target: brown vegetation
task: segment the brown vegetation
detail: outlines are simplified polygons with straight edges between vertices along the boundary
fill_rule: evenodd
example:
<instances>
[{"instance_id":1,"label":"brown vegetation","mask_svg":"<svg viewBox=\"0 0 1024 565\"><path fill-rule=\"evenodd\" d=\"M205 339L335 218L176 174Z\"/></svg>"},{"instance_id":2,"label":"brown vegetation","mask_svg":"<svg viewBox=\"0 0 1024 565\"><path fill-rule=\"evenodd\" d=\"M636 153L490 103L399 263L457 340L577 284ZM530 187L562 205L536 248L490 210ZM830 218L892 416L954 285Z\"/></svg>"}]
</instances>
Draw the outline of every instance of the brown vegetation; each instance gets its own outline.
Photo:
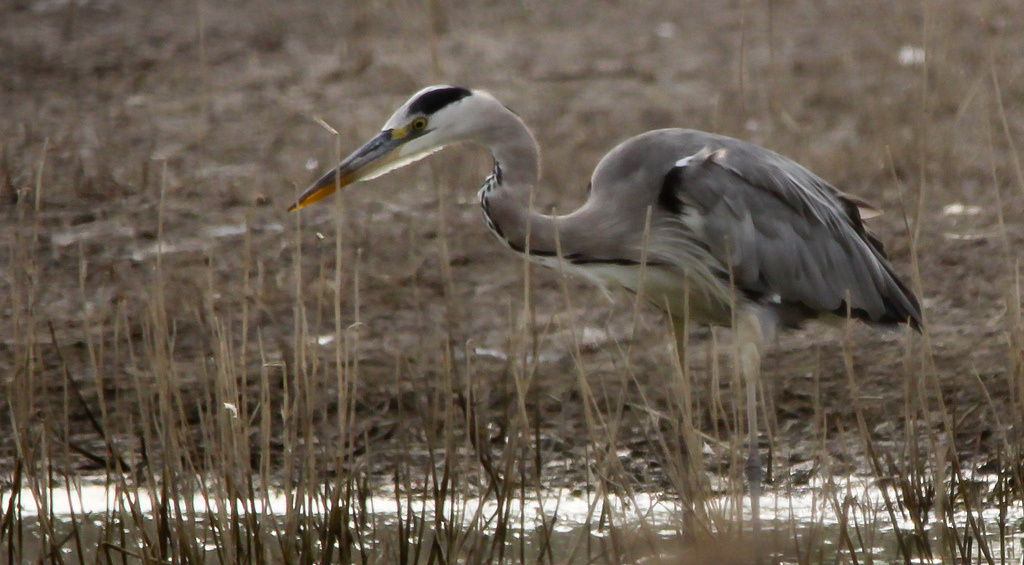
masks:
<instances>
[{"instance_id":1,"label":"brown vegetation","mask_svg":"<svg viewBox=\"0 0 1024 565\"><path fill-rule=\"evenodd\" d=\"M400 173L366 183L298 215L284 212L300 188L376 129L396 105L423 85L442 82L490 89L532 125L544 151L542 205L565 212L582 201L590 170L616 142L650 128L681 126L724 133L765 145L802 163L846 191L880 204L886 214L871 221L894 262L923 298L927 330L922 338L815 326L783 337L767 361L764 391L777 485L866 471L913 487L912 477L955 480L955 469L1007 473L1019 482L1024 371L1020 276L1024 245L1024 11L1017 1L904 3L794 0L743 2L475 2L464 0L357 2L137 2L16 0L0 7L0 436L0 489L54 473L71 476L132 470L138 479L206 471L220 477L229 496L244 495L254 476L286 488L344 477L379 486L402 474L407 487L446 483L424 469L448 470L461 488L494 489L496 477L518 476L524 484L618 491L696 488L676 443L680 385L662 318L622 293L609 302L596 288L521 264L488 237L474 195L491 164L479 150L459 147ZM727 346L727 331L693 335L693 421L711 447L704 464L725 474L736 468L736 395Z\"/></svg>"}]
</instances>

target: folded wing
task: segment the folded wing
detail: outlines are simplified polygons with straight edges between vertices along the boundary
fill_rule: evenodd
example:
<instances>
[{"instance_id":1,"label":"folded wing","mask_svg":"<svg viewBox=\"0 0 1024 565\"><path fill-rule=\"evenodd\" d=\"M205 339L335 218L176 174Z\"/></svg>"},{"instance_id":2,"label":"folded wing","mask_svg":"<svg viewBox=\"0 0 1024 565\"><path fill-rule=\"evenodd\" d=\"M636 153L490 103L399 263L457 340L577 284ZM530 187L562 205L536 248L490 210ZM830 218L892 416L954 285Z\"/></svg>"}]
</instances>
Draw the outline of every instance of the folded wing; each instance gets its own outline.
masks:
<instances>
[{"instance_id":1,"label":"folded wing","mask_svg":"<svg viewBox=\"0 0 1024 565\"><path fill-rule=\"evenodd\" d=\"M736 287L752 299L768 304L778 304L783 322L790 326L824 313L853 316L870 323L887 325L906 323L918 329L922 319L917 299L894 273L885 256L881 244L863 228L857 201L844 195L802 167L774 153L739 143L731 147L705 149L678 162L665 178L664 192L681 204L681 221L721 264Z\"/></svg>"}]
</instances>

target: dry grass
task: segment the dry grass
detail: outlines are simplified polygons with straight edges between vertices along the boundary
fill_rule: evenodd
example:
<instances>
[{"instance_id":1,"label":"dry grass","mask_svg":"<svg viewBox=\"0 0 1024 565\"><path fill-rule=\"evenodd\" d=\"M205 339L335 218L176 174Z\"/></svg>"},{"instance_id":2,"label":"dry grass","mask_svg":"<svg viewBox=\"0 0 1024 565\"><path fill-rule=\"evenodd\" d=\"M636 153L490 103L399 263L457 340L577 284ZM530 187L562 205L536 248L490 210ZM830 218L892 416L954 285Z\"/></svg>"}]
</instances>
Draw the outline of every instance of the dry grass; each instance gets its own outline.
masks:
<instances>
[{"instance_id":1,"label":"dry grass","mask_svg":"<svg viewBox=\"0 0 1024 565\"><path fill-rule=\"evenodd\" d=\"M0 126L0 488L47 500L52 488L98 479L120 493L118 505L100 516L23 515L12 497L0 512L0 547L10 562L631 562L643 558L746 561L739 524L742 398L730 361L727 332L694 333L689 367L674 368L661 318L622 295L610 304L591 288L513 261L486 238L471 191L489 164L472 151L456 150L302 214L284 215L295 188L320 169L379 125L395 104L424 83L443 81L489 87L534 125L545 152L543 207L572 208L598 158L619 140L645 129L679 124L743 137L789 155L849 191L881 203L888 213L873 225L923 297L929 330L918 339L815 328L784 337L767 363L764 394L774 492L816 485L840 526L781 519L763 546L779 560L803 563L928 559L988 563L1019 555L1024 357L1020 280L1024 230L1022 31L1017 3L698 3L684 8L650 2L579 7L573 3L493 5L438 0L330 7L314 2L242 12L230 4L135 5L23 2L0 9L0 82L9 116ZM515 515L516 501L550 498L559 486L587 494L600 503L585 528L564 535L555 511L527 529ZM694 501L683 524L652 524L601 505L654 491ZM851 475L889 486L879 507L848 486ZM401 508L401 520L386 522L366 504L383 491ZM499 510L464 517L464 502L476 496ZM900 64L903 46L923 47L924 64ZM271 514L264 504L278 491L288 497L285 511ZM708 452L697 456L679 438L698 437ZM320 115L341 132L335 140L312 119ZM945 214L954 203L980 207L975 213Z\"/></svg>"}]
</instances>

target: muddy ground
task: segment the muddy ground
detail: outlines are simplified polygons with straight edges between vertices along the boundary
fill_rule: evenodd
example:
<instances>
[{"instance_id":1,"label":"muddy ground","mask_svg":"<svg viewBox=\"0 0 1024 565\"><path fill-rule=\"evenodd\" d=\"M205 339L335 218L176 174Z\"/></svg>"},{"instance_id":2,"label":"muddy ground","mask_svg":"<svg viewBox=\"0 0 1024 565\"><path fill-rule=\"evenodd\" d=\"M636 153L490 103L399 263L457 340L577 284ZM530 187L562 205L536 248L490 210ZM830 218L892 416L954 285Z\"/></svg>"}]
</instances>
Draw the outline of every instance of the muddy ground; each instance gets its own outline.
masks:
<instances>
[{"instance_id":1,"label":"muddy ground","mask_svg":"<svg viewBox=\"0 0 1024 565\"><path fill-rule=\"evenodd\" d=\"M816 325L782 336L765 364L775 449L811 450L802 440L826 430L834 452L859 451L840 440L855 433L858 409L875 437L901 451L908 415L936 431L952 415L958 451L981 464L995 456L1020 408L1019 264L1024 255L1024 5L1015 0L910 2L825 0L484 2L449 0L357 2L14 0L0 4L0 389L0 456L8 470L21 438L52 439L66 409L78 448L103 452L82 406L106 404L108 432L129 445L142 414L133 389L163 366L179 394L181 421L198 426L210 402L213 375L228 371L255 405L261 375L268 375L276 396L295 384L295 345L321 373L316 435L328 451L336 444L335 344L336 315L359 360L355 405L360 450L384 452L397 440L424 437L423 407L472 388L483 419L498 433L514 409L517 336L537 335L528 400L533 419L563 452L579 456L588 441L579 375L583 373L599 407L627 406L626 444L639 445L674 389L669 333L660 315L621 292L609 299L591 286L541 270L530 271L533 316L523 316L524 266L487 234L474 195L491 162L480 150L459 147L294 215L284 212L299 190L373 133L406 97L428 83L449 83L489 89L535 130L545 156L540 205L564 212L582 203L591 169L616 142L648 129L681 126L719 132L765 145L802 163L838 187L880 205L886 213L870 221L900 272L920 291L927 322L926 339L856 327L851 333ZM722 417L713 411L708 331L694 331L691 359L701 427L710 434ZM154 339L169 336L173 361L160 366ZM852 353L856 387L851 387L843 357L844 343ZM97 461L75 455L72 471L96 469ZM70 381L84 398L67 402ZM573 331L580 336L581 356L574 357ZM730 395L725 358L721 389ZM336 139L317 119L339 131Z\"/></svg>"}]
</instances>

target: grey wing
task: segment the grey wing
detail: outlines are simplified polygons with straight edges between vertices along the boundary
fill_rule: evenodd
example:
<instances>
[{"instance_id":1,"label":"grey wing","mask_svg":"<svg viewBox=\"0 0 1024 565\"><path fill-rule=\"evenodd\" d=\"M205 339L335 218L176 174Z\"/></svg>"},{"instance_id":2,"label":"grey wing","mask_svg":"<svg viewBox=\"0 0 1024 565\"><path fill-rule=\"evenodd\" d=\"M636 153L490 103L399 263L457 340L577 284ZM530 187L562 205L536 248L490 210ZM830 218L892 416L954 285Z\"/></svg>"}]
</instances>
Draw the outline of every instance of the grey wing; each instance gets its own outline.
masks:
<instances>
[{"instance_id":1,"label":"grey wing","mask_svg":"<svg viewBox=\"0 0 1024 565\"><path fill-rule=\"evenodd\" d=\"M916 329L920 324L920 308L916 298L893 272L878 243L863 227L854 201L795 163L771 152L753 153L757 149L745 144L714 151L705 149L679 162L666 176L663 191L678 200L683 227L706 246L712 256L729 272L736 287L759 302L779 304L784 324L795 325L804 319L827 312L845 316L847 312L867 322L882 324L908 323Z\"/></svg>"}]
</instances>

